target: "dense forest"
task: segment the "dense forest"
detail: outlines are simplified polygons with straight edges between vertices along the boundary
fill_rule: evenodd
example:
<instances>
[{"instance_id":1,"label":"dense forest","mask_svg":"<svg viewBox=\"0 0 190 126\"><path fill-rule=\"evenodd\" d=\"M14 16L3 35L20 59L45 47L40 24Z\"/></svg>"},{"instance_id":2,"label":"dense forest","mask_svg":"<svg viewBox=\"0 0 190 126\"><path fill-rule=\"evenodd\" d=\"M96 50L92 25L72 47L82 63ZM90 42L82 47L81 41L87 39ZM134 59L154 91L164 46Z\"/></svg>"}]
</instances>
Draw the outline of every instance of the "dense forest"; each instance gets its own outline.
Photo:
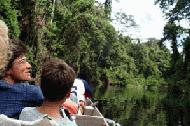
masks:
<instances>
[{"instance_id":1,"label":"dense forest","mask_svg":"<svg viewBox=\"0 0 190 126\"><path fill-rule=\"evenodd\" d=\"M28 46L29 51L28 56L33 66L33 76L35 77L39 71L39 64L42 56L50 55L62 58L69 63L79 68L80 72L79 76L87 80L94 85L101 85L106 86L112 84L118 84L122 85L133 84L137 84L141 83L150 80L155 79L156 82L169 77L177 83L189 83L190 79L189 71L190 67L189 47L189 29L178 26L178 21L185 19L189 20L189 2L182 0L175 4L175 1L159 0L155 1L163 10L168 21L164 28L164 36L160 41L150 37L146 42L141 42L139 38L134 39L124 35L116 30L111 24L112 19L111 18L112 0L107 0L102 4L101 4L94 0L26 0L4 0L0 2L0 18L4 20L9 26L11 38L18 37ZM124 20L127 27L134 27L134 22L132 18L126 14L120 13L116 20ZM171 52L166 47L164 42L171 43ZM179 45L183 46L183 52L178 51ZM169 10L171 5L175 5L174 10ZM183 39L179 41L179 37L183 37Z\"/></svg>"},{"instance_id":2,"label":"dense forest","mask_svg":"<svg viewBox=\"0 0 190 126\"><path fill-rule=\"evenodd\" d=\"M155 90L164 87L168 87L168 98L172 95L188 96L190 88L190 29L188 28L181 27L179 22L183 20L190 21L190 4L189 0L155 0L155 4L159 5L166 17L167 22L164 27L163 36L160 40L153 38L148 38L144 43L138 38L132 38L123 34L115 29L111 23L114 20L111 18L112 6L112 0L107 0L102 4L94 0L0 0L0 19L4 20L8 25L10 33L10 38L19 38L28 46L28 58L33 67L33 77L38 78L40 71L40 65L42 62L42 58L46 56L52 56L61 58L73 66L78 67L80 71L79 76L80 77L86 80L94 87L107 89L107 87L114 86L118 87L135 86L141 86L147 89L151 88ZM117 20L124 24L127 28L136 26L132 16L119 12L118 13ZM166 43L171 43L171 51L166 47ZM182 47L182 52L177 51Z\"/></svg>"}]
</instances>

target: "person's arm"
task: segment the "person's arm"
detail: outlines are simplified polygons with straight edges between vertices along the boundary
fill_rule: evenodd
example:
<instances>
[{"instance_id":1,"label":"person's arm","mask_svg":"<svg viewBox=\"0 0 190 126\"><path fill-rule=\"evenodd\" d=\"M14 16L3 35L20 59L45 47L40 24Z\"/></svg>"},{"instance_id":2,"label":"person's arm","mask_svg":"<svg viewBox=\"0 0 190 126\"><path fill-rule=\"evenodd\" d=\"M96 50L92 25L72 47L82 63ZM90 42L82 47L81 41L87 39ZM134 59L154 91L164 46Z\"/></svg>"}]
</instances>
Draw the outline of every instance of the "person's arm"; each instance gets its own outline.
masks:
<instances>
[{"instance_id":1,"label":"person's arm","mask_svg":"<svg viewBox=\"0 0 190 126\"><path fill-rule=\"evenodd\" d=\"M69 99L65 99L67 100L63 103L63 108L68 109L69 113L72 115L73 114L77 114L78 112L78 105L74 102Z\"/></svg>"},{"instance_id":2,"label":"person's arm","mask_svg":"<svg viewBox=\"0 0 190 126\"><path fill-rule=\"evenodd\" d=\"M29 89L30 88L28 93L27 91L28 95L28 96L32 103L31 102L32 105L30 106L37 106L41 105L44 99L40 86L34 85L30 85Z\"/></svg>"}]
</instances>

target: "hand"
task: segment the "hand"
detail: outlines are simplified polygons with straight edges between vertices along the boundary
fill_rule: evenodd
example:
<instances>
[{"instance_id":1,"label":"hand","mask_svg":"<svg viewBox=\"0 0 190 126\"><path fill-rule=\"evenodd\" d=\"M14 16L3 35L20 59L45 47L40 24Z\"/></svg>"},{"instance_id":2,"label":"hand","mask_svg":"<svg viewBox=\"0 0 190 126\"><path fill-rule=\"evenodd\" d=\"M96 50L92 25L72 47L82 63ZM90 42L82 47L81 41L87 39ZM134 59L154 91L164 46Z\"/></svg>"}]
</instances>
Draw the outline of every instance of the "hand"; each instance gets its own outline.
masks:
<instances>
[{"instance_id":1,"label":"hand","mask_svg":"<svg viewBox=\"0 0 190 126\"><path fill-rule=\"evenodd\" d=\"M63 104L63 107L68 109L69 113L72 115L73 114L77 114L78 112L78 105L70 100L66 100Z\"/></svg>"},{"instance_id":2,"label":"hand","mask_svg":"<svg viewBox=\"0 0 190 126\"><path fill-rule=\"evenodd\" d=\"M85 102L81 100L80 99L79 104L80 106L84 107L85 106Z\"/></svg>"}]
</instances>

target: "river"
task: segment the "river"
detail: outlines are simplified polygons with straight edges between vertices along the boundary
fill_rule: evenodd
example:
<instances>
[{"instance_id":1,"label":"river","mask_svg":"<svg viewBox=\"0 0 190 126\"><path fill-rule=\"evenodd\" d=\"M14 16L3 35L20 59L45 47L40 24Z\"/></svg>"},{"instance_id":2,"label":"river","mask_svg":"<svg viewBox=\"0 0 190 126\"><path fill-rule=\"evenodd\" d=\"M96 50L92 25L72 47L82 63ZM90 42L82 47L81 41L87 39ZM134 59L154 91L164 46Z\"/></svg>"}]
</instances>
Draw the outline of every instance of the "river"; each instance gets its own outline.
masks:
<instances>
[{"instance_id":1,"label":"river","mask_svg":"<svg viewBox=\"0 0 190 126\"><path fill-rule=\"evenodd\" d=\"M94 100L99 102L98 106L97 106L102 113L106 118L112 119L119 123L123 126L190 126L190 97L185 95L186 94L177 94L168 90L168 87L150 88L145 88L141 86L128 86L123 88L117 87L110 87L107 89L96 89Z\"/></svg>"}]
</instances>

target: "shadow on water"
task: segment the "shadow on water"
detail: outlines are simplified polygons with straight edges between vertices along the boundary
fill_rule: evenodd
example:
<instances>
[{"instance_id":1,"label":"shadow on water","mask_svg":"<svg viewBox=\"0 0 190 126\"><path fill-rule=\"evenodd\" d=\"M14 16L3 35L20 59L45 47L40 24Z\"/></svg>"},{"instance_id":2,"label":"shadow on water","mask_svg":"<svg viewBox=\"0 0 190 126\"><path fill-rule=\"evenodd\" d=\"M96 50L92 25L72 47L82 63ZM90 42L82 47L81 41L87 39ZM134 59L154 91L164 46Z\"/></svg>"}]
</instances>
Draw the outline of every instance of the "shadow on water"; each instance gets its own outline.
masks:
<instances>
[{"instance_id":1,"label":"shadow on water","mask_svg":"<svg viewBox=\"0 0 190 126\"><path fill-rule=\"evenodd\" d=\"M98 107L102 113L106 118L109 118L114 120L119 123L123 126L190 126L190 108L189 104L190 100L190 97L186 95L178 95L174 94L173 89L168 90L167 86L163 87L162 85L160 88L155 88L155 90L146 90L141 86L127 86L126 88L122 88L110 87L106 90L104 92L101 90L96 91L94 100L99 101Z\"/></svg>"}]
</instances>

